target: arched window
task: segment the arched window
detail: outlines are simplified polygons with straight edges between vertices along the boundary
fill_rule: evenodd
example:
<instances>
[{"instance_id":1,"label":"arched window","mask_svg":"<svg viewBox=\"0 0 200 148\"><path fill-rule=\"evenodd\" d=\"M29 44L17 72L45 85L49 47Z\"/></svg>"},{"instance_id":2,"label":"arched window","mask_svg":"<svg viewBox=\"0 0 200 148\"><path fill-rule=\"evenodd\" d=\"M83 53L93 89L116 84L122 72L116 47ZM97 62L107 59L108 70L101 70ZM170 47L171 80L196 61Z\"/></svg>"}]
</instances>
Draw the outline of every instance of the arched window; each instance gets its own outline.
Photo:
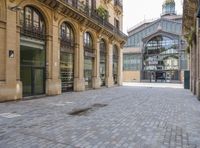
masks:
<instances>
[{"instance_id":1,"label":"arched window","mask_svg":"<svg viewBox=\"0 0 200 148\"><path fill-rule=\"evenodd\" d=\"M160 78L167 80L168 79L173 80L178 80L179 60L179 40L176 38L170 38L164 35L159 35L150 39L145 46L144 51L143 60L143 64L144 78L147 79L154 79L156 80ZM152 72L152 76L149 75L148 72Z\"/></svg>"},{"instance_id":2,"label":"arched window","mask_svg":"<svg viewBox=\"0 0 200 148\"><path fill-rule=\"evenodd\" d=\"M114 84L118 84L118 49L116 45L114 45L113 48L113 78Z\"/></svg>"},{"instance_id":3,"label":"arched window","mask_svg":"<svg viewBox=\"0 0 200 148\"><path fill-rule=\"evenodd\" d=\"M88 49L92 49L93 47L93 41L90 33L89 32L85 32L84 37L84 47Z\"/></svg>"},{"instance_id":4,"label":"arched window","mask_svg":"<svg viewBox=\"0 0 200 148\"><path fill-rule=\"evenodd\" d=\"M104 39L101 39L100 44L100 70L99 68L100 72L101 84L101 86L105 86L106 74L106 43Z\"/></svg>"},{"instance_id":5,"label":"arched window","mask_svg":"<svg viewBox=\"0 0 200 148\"><path fill-rule=\"evenodd\" d=\"M116 60L118 59L118 49L116 45L114 45L113 50L113 59Z\"/></svg>"},{"instance_id":6,"label":"arched window","mask_svg":"<svg viewBox=\"0 0 200 148\"><path fill-rule=\"evenodd\" d=\"M62 24L60 28L60 52L61 50L60 57L60 72L62 88L62 92L71 91L73 90L74 78L74 55L75 43L74 32L71 26L71 25L66 22L62 23Z\"/></svg>"},{"instance_id":7,"label":"arched window","mask_svg":"<svg viewBox=\"0 0 200 148\"><path fill-rule=\"evenodd\" d=\"M61 26L60 32L61 38L61 40L63 40L67 42L74 42L74 33L72 28L68 23L64 22Z\"/></svg>"},{"instance_id":8,"label":"arched window","mask_svg":"<svg viewBox=\"0 0 200 148\"><path fill-rule=\"evenodd\" d=\"M44 19L40 12L36 9L30 6L26 6L25 8L24 6L24 11L22 11L21 24L22 28L21 26L21 34L25 36L28 36L34 38L41 39L45 39L45 26Z\"/></svg>"},{"instance_id":9,"label":"arched window","mask_svg":"<svg viewBox=\"0 0 200 148\"><path fill-rule=\"evenodd\" d=\"M100 44L100 53L106 53L106 44L104 40L105 39L101 39Z\"/></svg>"}]
</instances>

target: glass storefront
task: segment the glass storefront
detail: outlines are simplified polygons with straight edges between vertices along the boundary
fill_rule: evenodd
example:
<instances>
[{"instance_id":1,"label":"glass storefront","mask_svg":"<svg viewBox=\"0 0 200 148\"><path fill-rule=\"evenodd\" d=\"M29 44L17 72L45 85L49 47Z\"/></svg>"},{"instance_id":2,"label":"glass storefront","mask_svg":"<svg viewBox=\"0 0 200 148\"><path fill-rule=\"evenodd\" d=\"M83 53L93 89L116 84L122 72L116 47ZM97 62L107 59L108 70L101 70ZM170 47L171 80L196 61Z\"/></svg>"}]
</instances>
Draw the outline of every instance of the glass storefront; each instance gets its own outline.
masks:
<instances>
[{"instance_id":1,"label":"glass storefront","mask_svg":"<svg viewBox=\"0 0 200 148\"><path fill-rule=\"evenodd\" d=\"M116 44L113 48L113 78L114 84L118 84L118 47L117 49Z\"/></svg>"},{"instance_id":2,"label":"glass storefront","mask_svg":"<svg viewBox=\"0 0 200 148\"><path fill-rule=\"evenodd\" d=\"M45 62L46 58L45 43L45 25L44 20L42 16L39 11L38 12L35 8L28 6L26 6L22 12L21 15L21 24L22 26L20 32L21 33L20 38L20 78L22 82L23 90L23 96L29 96L40 95L45 93L45 67L46 63Z\"/></svg>"},{"instance_id":3,"label":"glass storefront","mask_svg":"<svg viewBox=\"0 0 200 148\"><path fill-rule=\"evenodd\" d=\"M157 36L148 41L148 42L145 47L145 50L143 56L143 79L149 79L154 80L156 81L160 79L163 80L179 80L179 51L178 53L179 47L179 43L178 39L173 39L163 36Z\"/></svg>"},{"instance_id":4,"label":"glass storefront","mask_svg":"<svg viewBox=\"0 0 200 148\"><path fill-rule=\"evenodd\" d=\"M106 45L104 40L102 39L100 43L100 70L99 68L100 72L101 86L105 86L106 72Z\"/></svg>"},{"instance_id":5,"label":"glass storefront","mask_svg":"<svg viewBox=\"0 0 200 148\"><path fill-rule=\"evenodd\" d=\"M61 41L60 48L61 48L60 51L60 73L62 88L62 92L72 91L73 90L74 82L74 54L75 44L74 37L74 33L71 27L68 23L64 22L61 26L61 38L60 43Z\"/></svg>"},{"instance_id":6,"label":"glass storefront","mask_svg":"<svg viewBox=\"0 0 200 148\"><path fill-rule=\"evenodd\" d=\"M44 46L43 49L39 49L35 47L30 47L22 45L20 47L20 60L21 70L20 68L21 79L23 87L23 96L30 96L44 94L45 92L45 50Z\"/></svg>"},{"instance_id":7,"label":"glass storefront","mask_svg":"<svg viewBox=\"0 0 200 148\"><path fill-rule=\"evenodd\" d=\"M94 54L93 43L92 38L89 32L86 32L84 35L84 72L85 84L85 88L88 89L92 89L93 86L92 85L93 70L94 60L94 56L95 58Z\"/></svg>"}]
</instances>

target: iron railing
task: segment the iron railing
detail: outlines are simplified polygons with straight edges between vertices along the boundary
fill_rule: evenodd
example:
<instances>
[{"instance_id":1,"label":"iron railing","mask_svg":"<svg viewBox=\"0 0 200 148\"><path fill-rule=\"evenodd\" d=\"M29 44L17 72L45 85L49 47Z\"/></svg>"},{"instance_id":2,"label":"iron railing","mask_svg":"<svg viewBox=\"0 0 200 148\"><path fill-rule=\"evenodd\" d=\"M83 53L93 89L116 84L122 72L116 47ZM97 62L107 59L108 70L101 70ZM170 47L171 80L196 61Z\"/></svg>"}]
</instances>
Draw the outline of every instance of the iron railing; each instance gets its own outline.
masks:
<instances>
[{"instance_id":1,"label":"iron railing","mask_svg":"<svg viewBox=\"0 0 200 148\"><path fill-rule=\"evenodd\" d=\"M63 2L69 6L74 8L75 9L88 17L93 19L94 20L99 24L104 26L105 28L114 33L120 36L124 39L127 40L127 35L125 34L116 27L110 23L105 19L103 19L100 15L99 16L97 12L94 8L90 8L89 5L84 4L84 3L77 1L79 0L75 0L72 2L69 0L62 0ZM121 0L116 0L115 3L115 4L120 6L121 8L122 6L122 5L120 1Z\"/></svg>"},{"instance_id":2,"label":"iron railing","mask_svg":"<svg viewBox=\"0 0 200 148\"><path fill-rule=\"evenodd\" d=\"M41 40L45 40L45 30L39 27L32 25L22 24L20 32L22 35L27 36L33 38L40 39Z\"/></svg>"},{"instance_id":3,"label":"iron railing","mask_svg":"<svg viewBox=\"0 0 200 148\"><path fill-rule=\"evenodd\" d=\"M118 6L122 9L123 9L123 5L121 1L122 0L114 0L114 6Z\"/></svg>"}]
</instances>

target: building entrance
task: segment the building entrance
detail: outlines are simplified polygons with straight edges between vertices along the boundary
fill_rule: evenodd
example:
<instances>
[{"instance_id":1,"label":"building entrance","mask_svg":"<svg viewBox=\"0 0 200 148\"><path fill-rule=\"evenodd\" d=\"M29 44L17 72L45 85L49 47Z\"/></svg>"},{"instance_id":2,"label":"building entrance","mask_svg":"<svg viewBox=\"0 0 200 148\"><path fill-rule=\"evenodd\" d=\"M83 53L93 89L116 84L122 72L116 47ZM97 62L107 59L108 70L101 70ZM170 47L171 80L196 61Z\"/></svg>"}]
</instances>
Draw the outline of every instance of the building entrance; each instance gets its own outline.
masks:
<instances>
[{"instance_id":1,"label":"building entrance","mask_svg":"<svg viewBox=\"0 0 200 148\"><path fill-rule=\"evenodd\" d=\"M115 45L113 49L113 78L114 84L118 84L118 49L116 45Z\"/></svg>"},{"instance_id":2,"label":"building entrance","mask_svg":"<svg viewBox=\"0 0 200 148\"><path fill-rule=\"evenodd\" d=\"M61 57L60 61L61 59L60 66L61 76L62 88L62 92L72 91L73 89L73 82L74 84L73 77L74 77L73 62L74 61L73 54L62 52L61 53Z\"/></svg>"},{"instance_id":3,"label":"building entrance","mask_svg":"<svg viewBox=\"0 0 200 148\"><path fill-rule=\"evenodd\" d=\"M26 6L22 12L23 17L21 17L21 21L20 21L22 28L21 26L20 35L20 77L22 82L23 90L23 96L31 96L45 94L45 84L46 76L45 78L46 64L46 50L45 27L45 23L42 15L38 10L31 6Z\"/></svg>"},{"instance_id":4,"label":"building entrance","mask_svg":"<svg viewBox=\"0 0 200 148\"><path fill-rule=\"evenodd\" d=\"M21 79L23 87L23 96L29 96L40 95L45 93L45 52L44 48L42 49L41 49L34 47L21 46L20 56L21 62L20 71Z\"/></svg>"},{"instance_id":5,"label":"building entrance","mask_svg":"<svg viewBox=\"0 0 200 148\"><path fill-rule=\"evenodd\" d=\"M100 47L100 70L99 68L100 72L101 86L105 86L106 85L105 80L106 82L105 78L106 80L106 44L104 40L102 39L101 38Z\"/></svg>"},{"instance_id":6,"label":"building entrance","mask_svg":"<svg viewBox=\"0 0 200 148\"><path fill-rule=\"evenodd\" d=\"M87 89L91 89L92 87L92 82L93 68L92 69L93 65L93 58L91 57L85 57L84 66L84 70L85 84L85 88Z\"/></svg>"}]
</instances>

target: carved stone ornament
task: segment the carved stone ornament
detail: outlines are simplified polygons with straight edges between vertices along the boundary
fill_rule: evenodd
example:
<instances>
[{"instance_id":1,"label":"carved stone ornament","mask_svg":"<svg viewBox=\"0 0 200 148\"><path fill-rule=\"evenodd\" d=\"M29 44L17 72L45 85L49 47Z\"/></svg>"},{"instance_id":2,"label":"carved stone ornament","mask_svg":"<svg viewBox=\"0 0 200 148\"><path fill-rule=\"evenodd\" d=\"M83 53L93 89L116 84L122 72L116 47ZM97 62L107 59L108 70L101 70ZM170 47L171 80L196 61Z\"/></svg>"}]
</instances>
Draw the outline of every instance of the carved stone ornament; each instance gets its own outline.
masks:
<instances>
[{"instance_id":1,"label":"carved stone ornament","mask_svg":"<svg viewBox=\"0 0 200 148\"><path fill-rule=\"evenodd\" d=\"M54 11L54 20L57 21L58 20L58 16L59 16L57 11Z\"/></svg>"}]
</instances>

